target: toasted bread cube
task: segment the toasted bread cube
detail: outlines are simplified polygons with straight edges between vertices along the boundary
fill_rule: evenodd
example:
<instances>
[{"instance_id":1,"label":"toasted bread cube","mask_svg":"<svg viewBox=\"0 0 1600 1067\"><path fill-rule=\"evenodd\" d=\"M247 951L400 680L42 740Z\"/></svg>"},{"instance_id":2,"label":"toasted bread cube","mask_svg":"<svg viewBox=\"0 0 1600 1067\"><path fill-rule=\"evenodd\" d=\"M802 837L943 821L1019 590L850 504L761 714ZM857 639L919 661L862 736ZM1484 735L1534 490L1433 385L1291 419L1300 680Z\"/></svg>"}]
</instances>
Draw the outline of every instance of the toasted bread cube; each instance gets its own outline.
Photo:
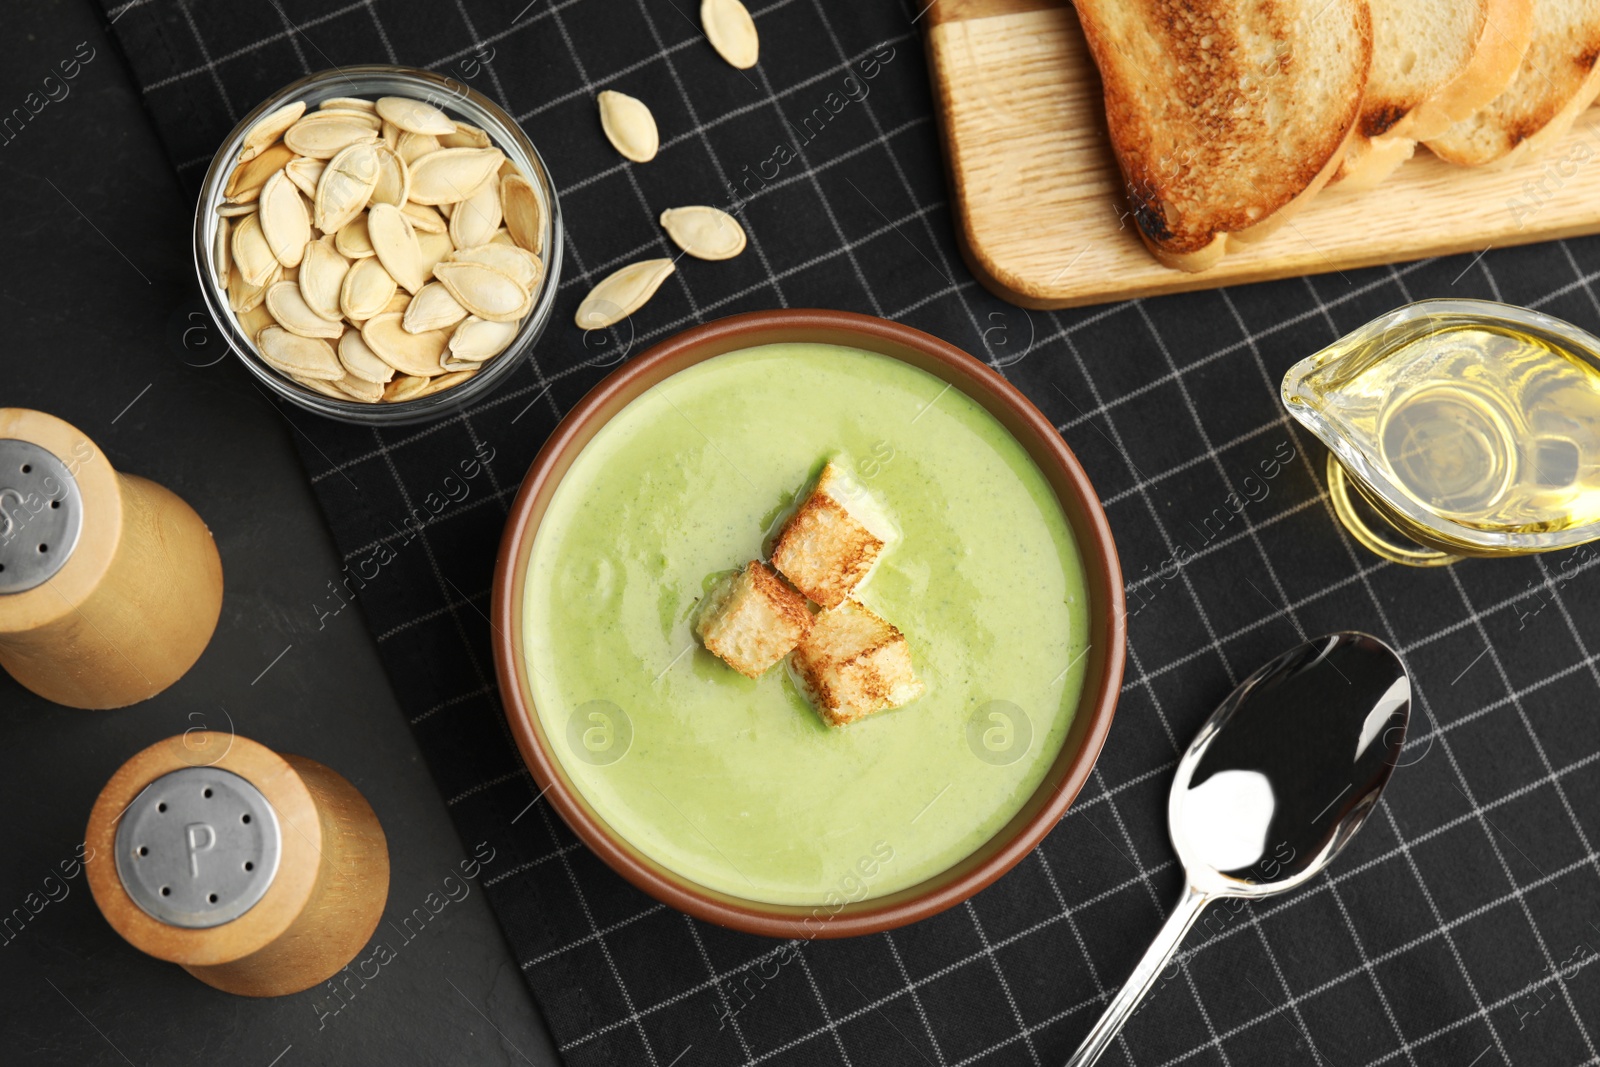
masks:
<instances>
[{"instance_id":1,"label":"toasted bread cube","mask_svg":"<svg viewBox=\"0 0 1600 1067\"><path fill-rule=\"evenodd\" d=\"M706 648L742 674L755 679L790 652L811 630L813 618L804 599L759 560L751 560L742 571L723 581L711 594L695 628Z\"/></svg>"},{"instance_id":2,"label":"toasted bread cube","mask_svg":"<svg viewBox=\"0 0 1600 1067\"><path fill-rule=\"evenodd\" d=\"M844 468L831 462L826 465L813 491L784 527L772 553L772 565L809 598L825 608L834 608L846 600L868 576L886 547L897 535L893 524L869 492Z\"/></svg>"},{"instance_id":3,"label":"toasted bread cube","mask_svg":"<svg viewBox=\"0 0 1600 1067\"><path fill-rule=\"evenodd\" d=\"M914 676L909 647L902 633L856 600L849 600L818 615L809 634L795 650L790 663L809 700L829 726L843 726L871 714L908 703L924 693L923 683Z\"/></svg>"}]
</instances>

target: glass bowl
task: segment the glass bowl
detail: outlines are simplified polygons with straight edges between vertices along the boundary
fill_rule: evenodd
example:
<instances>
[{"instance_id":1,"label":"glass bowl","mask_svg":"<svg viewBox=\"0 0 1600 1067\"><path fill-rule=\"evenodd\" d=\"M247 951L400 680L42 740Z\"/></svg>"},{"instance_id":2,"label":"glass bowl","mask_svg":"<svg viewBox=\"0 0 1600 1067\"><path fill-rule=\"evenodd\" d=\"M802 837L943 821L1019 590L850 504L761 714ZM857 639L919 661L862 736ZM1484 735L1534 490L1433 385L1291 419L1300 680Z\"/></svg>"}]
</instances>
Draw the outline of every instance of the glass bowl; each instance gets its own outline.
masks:
<instances>
[{"instance_id":1,"label":"glass bowl","mask_svg":"<svg viewBox=\"0 0 1600 1067\"><path fill-rule=\"evenodd\" d=\"M246 115L222 143L209 166L197 203L194 231L194 258L200 289L212 317L244 367L275 395L303 409L341 421L366 425L395 425L425 421L453 414L494 391L525 359L551 317L561 273L564 231L554 183L540 154L517 122L493 102L457 81L427 71L383 65L361 65L325 71L302 78L269 97ZM387 95L409 96L438 106L453 118L479 126L530 180L543 210L545 229L542 245L545 274L533 306L510 345L472 378L441 392L400 402L372 404L334 399L305 388L266 364L257 353L254 341L241 330L213 268L213 247L219 218L216 211L248 130L263 116L292 101L304 100L309 114L324 100L337 97L374 98Z\"/></svg>"}]
</instances>

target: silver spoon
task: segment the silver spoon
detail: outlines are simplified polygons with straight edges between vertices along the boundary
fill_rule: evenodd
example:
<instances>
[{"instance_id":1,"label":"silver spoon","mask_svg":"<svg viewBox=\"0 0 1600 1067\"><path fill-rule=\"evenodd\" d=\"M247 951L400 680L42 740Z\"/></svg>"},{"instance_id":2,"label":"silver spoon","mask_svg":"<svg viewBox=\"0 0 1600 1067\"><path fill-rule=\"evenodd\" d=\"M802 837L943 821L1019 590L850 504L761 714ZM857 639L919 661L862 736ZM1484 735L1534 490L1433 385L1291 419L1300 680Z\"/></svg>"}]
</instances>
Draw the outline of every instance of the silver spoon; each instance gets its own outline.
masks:
<instances>
[{"instance_id":1,"label":"silver spoon","mask_svg":"<svg viewBox=\"0 0 1600 1067\"><path fill-rule=\"evenodd\" d=\"M1221 897L1260 899L1295 888L1319 874L1365 823L1390 777L1404 739L1410 711L1410 680L1401 659L1379 639L1357 632L1341 632L1314 639L1274 659L1243 682L1209 718L1179 763L1168 804L1169 833L1186 874L1184 894L1135 970L1065 1067L1090 1067L1108 1047L1164 970L1205 907Z\"/></svg>"}]
</instances>

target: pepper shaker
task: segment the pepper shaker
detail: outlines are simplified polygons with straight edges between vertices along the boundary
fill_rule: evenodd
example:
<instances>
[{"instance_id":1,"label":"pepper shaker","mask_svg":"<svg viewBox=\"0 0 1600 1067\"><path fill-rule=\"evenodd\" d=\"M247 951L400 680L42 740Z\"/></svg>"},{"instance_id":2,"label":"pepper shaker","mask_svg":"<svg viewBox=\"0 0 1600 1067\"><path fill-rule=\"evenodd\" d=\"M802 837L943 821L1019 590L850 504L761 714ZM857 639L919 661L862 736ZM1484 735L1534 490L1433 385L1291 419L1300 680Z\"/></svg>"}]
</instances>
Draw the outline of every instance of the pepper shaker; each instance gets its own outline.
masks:
<instances>
[{"instance_id":1,"label":"pepper shaker","mask_svg":"<svg viewBox=\"0 0 1600 1067\"><path fill-rule=\"evenodd\" d=\"M382 915L390 883L386 837L371 806L348 780L321 764L300 756L278 754L260 743L222 732L194 730L147 747L115 772L94 804L86 834L88 883L99 909L118 934L144 953L178 964L204 983L233 994L264 997L295 993L323 982L349 963L371 938Z\"/></svg>"}]
</instances>

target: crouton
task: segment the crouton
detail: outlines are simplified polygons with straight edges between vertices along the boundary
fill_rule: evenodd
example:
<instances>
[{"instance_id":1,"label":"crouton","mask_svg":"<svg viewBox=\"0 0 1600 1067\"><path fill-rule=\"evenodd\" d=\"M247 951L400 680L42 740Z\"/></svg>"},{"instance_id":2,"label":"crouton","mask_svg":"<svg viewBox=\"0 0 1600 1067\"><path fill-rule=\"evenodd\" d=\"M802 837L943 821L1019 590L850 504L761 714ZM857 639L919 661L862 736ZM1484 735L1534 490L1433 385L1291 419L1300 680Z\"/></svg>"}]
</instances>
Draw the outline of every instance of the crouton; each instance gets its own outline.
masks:
<instances>
[{"instance_id":1,"label":"crouton","mask_svg":"<svg viewBox=\"0 0 1600 1067\"><path fill-rule=\"evenodd\" d=\"M847 470L831 462L826 465L813 491L784 527L772 552L772 565L809 598L825 608L834 608L844 601L864 582L887 545L897 537L894 526L875 499Z\"/></svg>"},{"instance_id":2,"label":"crouton","mask_svg":"<svg viewBox=\"0 0 1600 1067\"><path fill-rule=\"evenodd\" d=\"M744 675L755 679L790 652L811 630L813 619L804 599L758 560L751 560L742 571L724 580L710 595L695 628L706 648Z\"/></svg>"},{"instance_id":3,"label":"crouton","mask_svg":"<svg viewBox=\"0 0 1600 1067\"><path fill-rule=\"evenodd\" d=\"M924 693L923 683L914 676L909 647L901 632L857 601L847 600L837 607L821 613L790 659L794 675L811 703L830 726L843 726L871 714L908 703Z\"/></svg>"}]
</instances>

